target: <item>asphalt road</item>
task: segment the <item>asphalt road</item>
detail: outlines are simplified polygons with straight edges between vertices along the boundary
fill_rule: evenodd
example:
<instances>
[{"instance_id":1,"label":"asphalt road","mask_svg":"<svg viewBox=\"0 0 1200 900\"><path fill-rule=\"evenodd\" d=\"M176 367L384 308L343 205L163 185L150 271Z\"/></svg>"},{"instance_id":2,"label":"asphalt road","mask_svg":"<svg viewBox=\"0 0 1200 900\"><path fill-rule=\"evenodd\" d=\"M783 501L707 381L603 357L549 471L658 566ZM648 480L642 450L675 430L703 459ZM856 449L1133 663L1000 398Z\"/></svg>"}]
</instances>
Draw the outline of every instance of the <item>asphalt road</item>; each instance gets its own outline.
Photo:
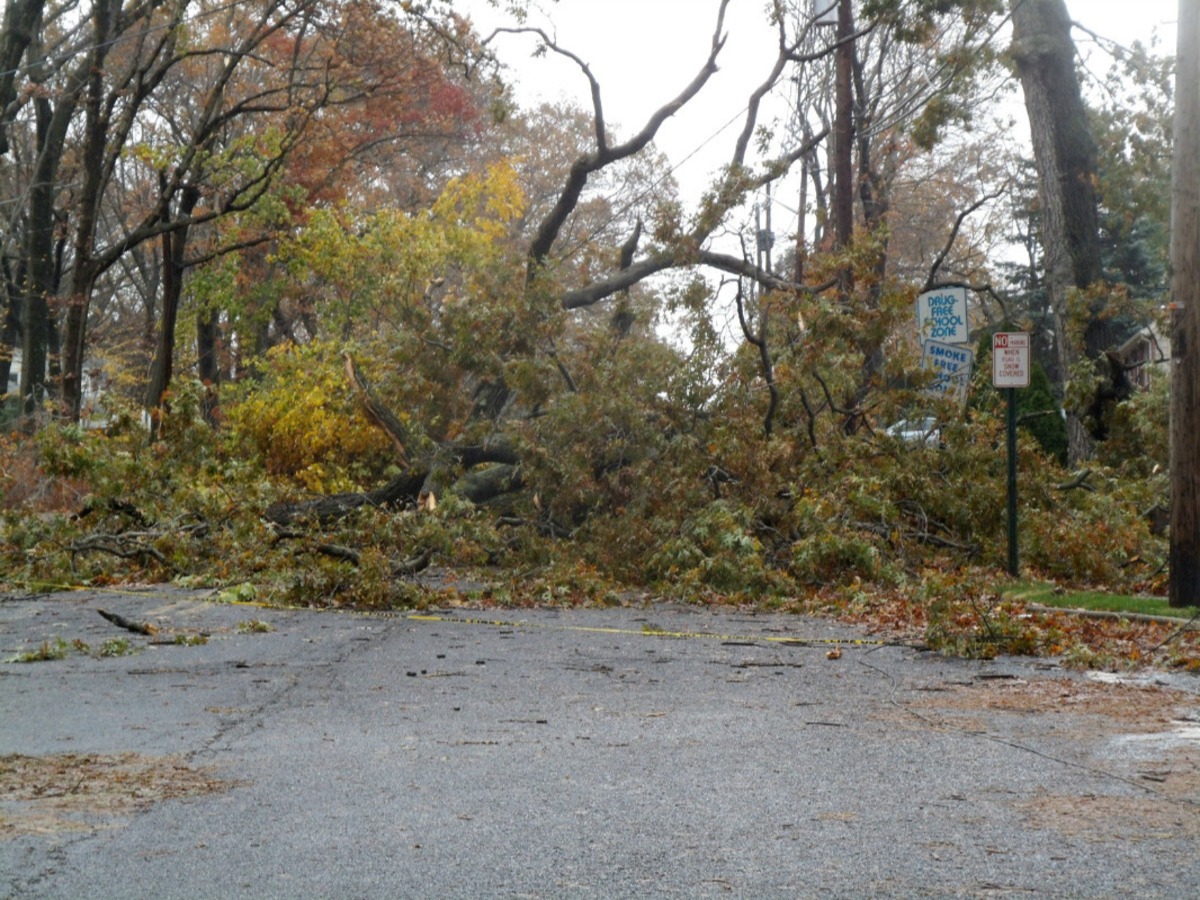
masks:
<instances>
[{"instance_id":1,"label":"asphalt road","mask_svg":"<svg viewBox=\"0 0 1200 900\"><path fill-rule=\"evenodd\" d=\"M905 646L869 643L871 636L826 621L680 607L485 612L464 610L384 617L218 605L185 590L157 590L0 599L0 856L0 896L45 898L886 897L930 896L1194 897L1200 895L1200 710L1195 680L1107 684L1034 660L960 661ZM153 637L129 633L98 616L97 607L159 627ZM61 639L71 649L63 659L15 663L13 657ZM128 639L124 655L100 656L105 641Z\"/></svg>"}]
</instances>

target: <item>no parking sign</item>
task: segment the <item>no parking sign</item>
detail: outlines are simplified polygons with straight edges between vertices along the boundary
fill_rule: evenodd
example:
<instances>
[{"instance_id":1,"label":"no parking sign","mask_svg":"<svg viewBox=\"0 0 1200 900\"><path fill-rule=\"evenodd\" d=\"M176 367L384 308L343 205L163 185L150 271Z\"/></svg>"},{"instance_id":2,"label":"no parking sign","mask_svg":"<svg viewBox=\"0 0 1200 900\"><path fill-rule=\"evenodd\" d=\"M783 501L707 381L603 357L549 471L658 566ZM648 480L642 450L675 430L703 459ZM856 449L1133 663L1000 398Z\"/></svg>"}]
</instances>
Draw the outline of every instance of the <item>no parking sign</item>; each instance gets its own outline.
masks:
<instances>
[{"instance_id":1,"label":"no parking sign","mask_svg":"<svg viewBox=\"0 0 1200 900\"><path fill-rule=\"evenodd\" d=\"M1027 388L1030 382L1030 335L1026 333L994 333L993 338L993 385L998 388Z\"/></svg>"}]
</instances>

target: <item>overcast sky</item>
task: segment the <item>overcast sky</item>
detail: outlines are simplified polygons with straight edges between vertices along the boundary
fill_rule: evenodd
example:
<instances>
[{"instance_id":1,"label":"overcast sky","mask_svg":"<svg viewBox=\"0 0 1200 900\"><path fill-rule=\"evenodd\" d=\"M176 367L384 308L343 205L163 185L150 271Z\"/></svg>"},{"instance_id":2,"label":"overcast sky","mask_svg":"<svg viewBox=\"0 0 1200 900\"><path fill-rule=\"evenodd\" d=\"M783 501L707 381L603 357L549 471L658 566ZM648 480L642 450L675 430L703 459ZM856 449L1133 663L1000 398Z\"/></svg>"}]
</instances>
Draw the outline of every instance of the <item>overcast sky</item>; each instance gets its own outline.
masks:
<instances>
[{"instance_id":1,"label":"overcast sky","mask_svg":"<svg viewBox=\"0 0 1200 900\"><path fill-rule=\"evenodd\" d=\"M587 64L601 85L607 123L619 138L639 130L650 114L676 95L692 80L706 59L715 25L718 0L560 0L539 4L545 12L531 14L528 24L542 27ZM777 35L764 19L765 0L731 0L724 27L727 37L717 72L697 98L663 125L655 144L672 161L683 204L692 207L729 157L741 124L747 98L769 72L777 51ZM1158 34L1160 54L1174 54L1177 0L1066 0L1074 21L1095 34L1129 46L1135 39L1148 43ZM533 37L504 35L494 43L500 59L510 67L518 101L525 106L564 99L590 110L589 86L575 64L554 55L532 58ZM795 176L777 186L772 203L772 229L778 237L794 233L798 223ZM458 8L471 11L479 32L485 35L498 25L512 25L483 0L457 0ZM1012 97L1013 137L1026 127L1018 91ZM1074 32L1081 54L1095 53L1095 42L1083 31ZM752 228L753 210L745 209L739 227ZM1100 53L1093 67L1105 71L1109 60Z\"/></svg>"},{"instance_id":2,"label":"overcast sky","mask_svg":"<svg viewBox=\"0 0 1200 900\"><path fill-rule=\"evenodd\" d=\"M542 0L543 13L532 14L527 24L544 28L559 44L586 62L601 85L606 119L618 138L631 135L644 124L648 116L684 89L707 59L719 0ZM765 21L765 0L731 0L724 27L728 40L718 61L720 68L697 98L663 125L655 145L671 159L683 203L692 207L731 153L748 96L769 72L777 51L777 34ZM1074 20L1091 32L1126 45L1158 35L1160 54L1174 54L1177 0L1065 0ZM590 110L589 86L575 64L552 55L532 59L533 37L500 36L495 44L499 58L513 69L509 74L519 103L528 107L543 101L566 100ZM772 230L779 237L794 233L798 224L796 186L784 181L774 192ZM513 25L482 0L456 0L457 8L470 11L483 36L499 25ZM1017 92L1013 100L1014 135L1024 127L1024 115ZM1086 56L1096 48L1086 32L1074 33L1079 51ZM754 212L748 207L734 227L753 228ZM727 323L731 342L737 343L736 327ZM1101 72L1109 65L1105 59L1092 65Z\"/></svg>"},{"instance_id":3,"label":"overcast sky","mask_svg":"<svg viewBox=\"0 0 1200 900\"><path fill-rule=\"evenodd\" d=\"M717 0L561 0L539 4L545 13L533 13L528 24L543 27L590 66L601 86L607 120L619 136L629 136L656 109L679 92L692 79L706 59L716 20ZM764 22L764 0L732 0L724 26L729 38L719 60L720 69L697 99L665 124L656 143L678 167L681 183L707 183L712 168L727 159L748 94L766 75L776 53L776 32ZM1093 32L1126 44L1138 39L1148 42L1156 29L1166 44L1162 52L1174 52L1176 0L1066 0L1074 20ZM524 105L563 98L590 109L587 83L574 64L553 56L532 59L533 38L502 36L495 44L499 57L511 67L518 100ZM459 7L470 12L481 34L507 21L482 0L460 0ZM1087 35L1076 32L1081 52L1089 52Z\"/></svg>"}]
</instances>

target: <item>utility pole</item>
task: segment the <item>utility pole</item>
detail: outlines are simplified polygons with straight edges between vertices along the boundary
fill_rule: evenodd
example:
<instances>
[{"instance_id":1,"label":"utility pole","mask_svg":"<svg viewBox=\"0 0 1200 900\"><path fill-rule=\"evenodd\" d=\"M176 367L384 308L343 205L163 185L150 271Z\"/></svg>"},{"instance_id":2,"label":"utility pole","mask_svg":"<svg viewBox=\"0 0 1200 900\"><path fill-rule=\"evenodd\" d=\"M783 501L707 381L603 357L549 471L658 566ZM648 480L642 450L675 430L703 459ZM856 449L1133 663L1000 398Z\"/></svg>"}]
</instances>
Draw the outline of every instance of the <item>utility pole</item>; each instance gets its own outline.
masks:
<instances>
[{"instance_id":1,"label":"utility pole","mask_svg":"<svg viewBox=\"0 0 1200 900\"><path fill-rule=\"evenodd\" d=\"M852 0L839 0L838 14L835 83L834 174L835 180L834 217L836 243L839 248L849 247L853 228L853 176L852 172L853 112L853 20ZM847 294L852 286L852 274L848 269L844 274L842 288Z\"/></svg>"},{"instance_id":2,"label":"utility pole","mask_svg":"<svg viewBox=\"0 0 1200 900\"><path fill-rule=\"evenodd\" d=\"M1172 607L1200 605L1200 360L1196 354L1200 347L1200 4L1193 0L1179 0L1177 44L1170 257L1172 266L1171 299L1170 467L1171 499L1169 569L1169 602Z\"/></svg>"}]
</instances>

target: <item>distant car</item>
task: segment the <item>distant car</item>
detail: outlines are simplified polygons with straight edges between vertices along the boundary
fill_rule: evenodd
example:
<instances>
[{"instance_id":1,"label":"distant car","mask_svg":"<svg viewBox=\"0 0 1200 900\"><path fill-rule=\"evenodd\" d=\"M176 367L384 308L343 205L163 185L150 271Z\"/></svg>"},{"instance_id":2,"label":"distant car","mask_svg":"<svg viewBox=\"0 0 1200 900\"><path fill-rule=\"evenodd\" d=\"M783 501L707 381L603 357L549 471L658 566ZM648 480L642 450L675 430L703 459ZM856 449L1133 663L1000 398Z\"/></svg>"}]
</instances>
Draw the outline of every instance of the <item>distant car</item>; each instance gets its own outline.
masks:
<instances>
[{"instance_id":1,"label":"distant car","mask_svg":"<svg viewBox=\"0 0 1200 900\"><path fill-rule=\"evenodd\" d=\"M942 440L940 426L937 418L928 417L917 419L902 419L891 425L885 430L888 435L897 438L907 444L935 447L941 446Z\"/></svg>"}]
</instances>

